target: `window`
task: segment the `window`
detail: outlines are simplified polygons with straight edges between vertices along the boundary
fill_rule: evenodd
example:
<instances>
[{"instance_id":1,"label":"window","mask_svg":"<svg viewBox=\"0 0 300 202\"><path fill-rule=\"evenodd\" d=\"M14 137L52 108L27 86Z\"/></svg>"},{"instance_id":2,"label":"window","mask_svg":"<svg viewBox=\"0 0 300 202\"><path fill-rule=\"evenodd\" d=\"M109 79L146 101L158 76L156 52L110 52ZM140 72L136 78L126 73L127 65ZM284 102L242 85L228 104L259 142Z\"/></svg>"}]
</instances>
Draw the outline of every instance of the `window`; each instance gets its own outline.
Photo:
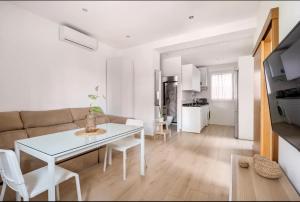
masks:
<instances>
[{"instance_id":1,"label":"window","mask_svg":"<svg viewBox=\"0 0 300 202\"><path fill-rule=\"evenodd\" d=\"M213 73L211 77L211 99L214 100L232 100L233 98L233 74L231 73Z\"/></svg>"}]
</instances>

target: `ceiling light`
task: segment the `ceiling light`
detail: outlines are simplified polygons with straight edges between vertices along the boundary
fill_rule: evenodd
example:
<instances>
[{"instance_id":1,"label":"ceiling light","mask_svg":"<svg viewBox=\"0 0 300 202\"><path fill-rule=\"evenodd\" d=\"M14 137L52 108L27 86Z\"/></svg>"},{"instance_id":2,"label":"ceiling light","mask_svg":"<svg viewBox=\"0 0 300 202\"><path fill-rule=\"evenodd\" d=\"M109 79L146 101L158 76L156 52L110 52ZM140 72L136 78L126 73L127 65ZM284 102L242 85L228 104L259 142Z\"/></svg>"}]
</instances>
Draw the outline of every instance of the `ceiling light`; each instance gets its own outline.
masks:
<instances>
[{"instance_id":1,"label":"ceiling light","mask_svg":"<svg viewBox=\"0 0 300 202\"><path fill-rule=\"evenodd\" d=\"M131 36L130 35L126 35L126 38L131 38Z\"/></svg>"},{"instance_id":2,"label":"ceiling light","mask_svg":"<svg viewBox=\"0 0 300 202\"><path fill-rule=\"evenodd\" d=\"M192 15L187 18L191 20L194 19L194 16Z\"/></svg>"},{"instance_id":3,"label":"ceiling light","mask_svg":"<svg viewBox=\"0 0 300 202\"><path fill-rule=\"evenodd\" d=\"M82 8L83 13L84 12L88 12L88 9L86 8Z\"/></svg>"}]
</instances>

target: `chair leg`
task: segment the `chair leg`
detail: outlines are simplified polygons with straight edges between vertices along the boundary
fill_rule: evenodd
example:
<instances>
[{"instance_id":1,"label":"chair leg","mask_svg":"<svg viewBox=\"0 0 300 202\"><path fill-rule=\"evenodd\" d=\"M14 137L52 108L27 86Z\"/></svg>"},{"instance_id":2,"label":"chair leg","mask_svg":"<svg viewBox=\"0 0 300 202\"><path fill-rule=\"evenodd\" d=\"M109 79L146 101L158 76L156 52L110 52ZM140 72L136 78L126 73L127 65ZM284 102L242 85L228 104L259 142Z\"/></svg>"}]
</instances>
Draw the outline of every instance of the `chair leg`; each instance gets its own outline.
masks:
<instances>
[{"instance_id":1,"label":"chair leg","mask_svg":"<svg viewBox=\"0 0 300 202\"><path fill-rule=\"evenodd\" d=\"M17 201L21 201L21 197L20 194L17 193L16 200Z\"/></svg>"},{"instance_id":2,"label":"chair leg","mask_svg":"<svg viewBox=\"0 0 300 202\"><path fill-rule=\"evenodd\" d=\"M23 201L29 201L29 197L23 197Z\"/></svg>"},{"instance_id":3,"label":"chair leg","mask_svg":"<svg viewBox=\"0 0 300 202\"><path fill-rule=\"evenodd\" d=\"M109 148L108 152L109 150L109 165L112 165L112 148Z\"/></svg>"},{"instance_id":4,"label":"chair leg","mask_svg":"<svg viewBox=\"0 0 300 202\"><path fill-rule=\"evenodd\" d=\"M76 188L77 193L78 201L82 201L81 191L80 184L79 175L78 174L75 176Z\"/></svg>"},{"instance_id":5,"label":"chair leg","mask_svg":"<svg viewBox=\"0 0 300 202\"><path fill-rule=\"evenodd\" d=\"M112 163L112 148L108 148L108 165L110 165L111 167Z\"/></svg>"},{"instance_id":6,"label":"chair leg","mask_svg":"<svg viewBox=\"0 0 300 202\"><path fill-rule=\"evenodd\" d=\"M103 168L103 172L105 172L106 171L107 163L108 150L108 146L106 146L105 152L104 163Z\"/></svg>"},{"instance_id":7,"label":"chair leg","mask_svg":"<svg viewBox=\"0 0 300 202\"><path fill-rule=\"evenodd\" d=\"M123 152L123 179L125 182L127 173L126 171L127 165L126 164L127 158L127 154L126 150L124 151Z\"/></svg>"},{"instance_id":8,"label":"chair leg","mask_svg":"<svg viewBox=\"0 0 300 202\"><path fill-rule=\"evenodd\" d=\"M3 184L0 197L0 201L3 201L6 189L6 185L7 186L5 182L3 182Z\"/></svg>"},{"instance_id":9,"label":"chair leg","mask_svg":"<svg viewBox=\"0 0 300 202\"><path fill-rule=\"evenodd\" d=\"M59 186L60 185L56 185L56 200L59 201L60 199Z\"/></svg>"}]
</instances>

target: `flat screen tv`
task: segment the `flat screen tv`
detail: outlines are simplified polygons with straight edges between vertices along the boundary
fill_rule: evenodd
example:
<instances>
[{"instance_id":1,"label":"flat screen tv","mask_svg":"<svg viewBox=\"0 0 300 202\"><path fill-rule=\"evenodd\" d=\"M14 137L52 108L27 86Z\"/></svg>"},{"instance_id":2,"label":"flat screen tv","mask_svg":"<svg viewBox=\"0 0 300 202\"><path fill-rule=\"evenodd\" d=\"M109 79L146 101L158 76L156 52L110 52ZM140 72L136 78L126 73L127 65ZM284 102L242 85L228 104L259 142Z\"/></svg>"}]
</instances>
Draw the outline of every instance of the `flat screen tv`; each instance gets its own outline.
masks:
<instances>
[{"instance_id":1,"label":"flat screen tv","mask_svg":"<svg viewBox=\"0 0 300 202\"><path fill-rule=\"evenodd\" d=\"M272 128L274 132L287 141L297 149L300 151L300 21L272 53L268 56L264 62L264 66L266 83Z\"/></svg>"}]
</instances>

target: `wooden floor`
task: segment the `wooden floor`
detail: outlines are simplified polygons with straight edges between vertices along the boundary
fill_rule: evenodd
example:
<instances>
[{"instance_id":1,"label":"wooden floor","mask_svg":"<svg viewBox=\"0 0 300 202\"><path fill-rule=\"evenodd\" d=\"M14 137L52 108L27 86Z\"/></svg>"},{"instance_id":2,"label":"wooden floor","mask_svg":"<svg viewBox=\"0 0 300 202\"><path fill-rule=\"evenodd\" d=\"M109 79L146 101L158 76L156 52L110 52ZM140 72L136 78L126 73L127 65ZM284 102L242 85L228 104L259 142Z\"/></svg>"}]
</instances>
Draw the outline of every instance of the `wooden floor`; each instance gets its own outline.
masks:
<instances>
[{"instance_id":1,"label":"wooden floor","mask_svg":"<svg viewBox=\"0 0 300 202\"><path fill-rule=\"evenodd\" d=\"M99 165L83 171L80 175L83 200L228 200L230 177L230 154L235 154L252 155L252 142L248 141L237 140L233 138L234 127L211 125L200 134L185 133L173 135L165 145L162 139L146 140L147 169L145 177L139 176L139 149L134 149L129 151L128 160L128 177L126 181L122 181L122 155L114 154L112 167L111 165L104 174L102 170L103 162ZM72 180L61 185L60 189L62 200L76 200L75 184ZM33 200L47 200L47 194L42 194ZM12 198L12 191L7 195Z\"/></svg>"}]
</instances>

